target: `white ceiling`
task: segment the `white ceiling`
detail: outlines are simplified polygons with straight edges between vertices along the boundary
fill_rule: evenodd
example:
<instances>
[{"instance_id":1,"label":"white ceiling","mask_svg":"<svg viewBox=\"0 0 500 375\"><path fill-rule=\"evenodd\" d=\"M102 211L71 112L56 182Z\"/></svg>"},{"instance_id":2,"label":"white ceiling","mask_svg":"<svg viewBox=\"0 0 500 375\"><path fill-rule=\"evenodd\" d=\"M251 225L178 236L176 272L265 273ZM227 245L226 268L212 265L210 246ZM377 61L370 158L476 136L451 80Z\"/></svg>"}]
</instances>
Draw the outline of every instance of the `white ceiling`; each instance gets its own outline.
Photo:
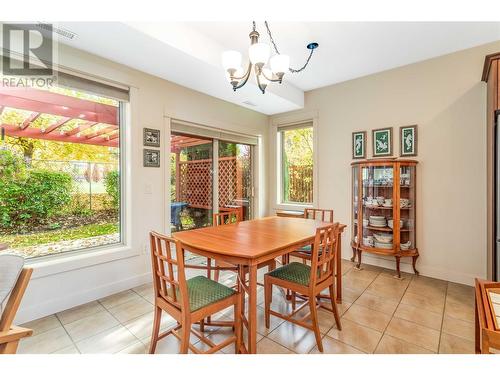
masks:
<instances>
[{"instance_id":1,"label":"white ceiling","mask_svg":"<svg viewBox=\"0 0 500 375\"><path fill-rule=\"evenodd\" d=\"M268 114L273 114L302 108L305 91L341 82L435 57L500 39L500 23L474 22L271 22L270 27L280 52L290 55L292 69L302 66L309 52L305 47L311 41L317 41L320 46L314 54L310 64L305 71L297 74L286 74L283 85L272 84L263 96L253 82L234 93L225 78L220 59L222 51L234 48L246 55L249 44L248 34L251 30L251 22L149 22L61 22L60 26L76 33L75 39L62 42L210 95ZM257 22L257 29L261 34L261 41L269 41L263 22ZM256 106L244 104L247 100Z\"/></svg>"}]
</instances>

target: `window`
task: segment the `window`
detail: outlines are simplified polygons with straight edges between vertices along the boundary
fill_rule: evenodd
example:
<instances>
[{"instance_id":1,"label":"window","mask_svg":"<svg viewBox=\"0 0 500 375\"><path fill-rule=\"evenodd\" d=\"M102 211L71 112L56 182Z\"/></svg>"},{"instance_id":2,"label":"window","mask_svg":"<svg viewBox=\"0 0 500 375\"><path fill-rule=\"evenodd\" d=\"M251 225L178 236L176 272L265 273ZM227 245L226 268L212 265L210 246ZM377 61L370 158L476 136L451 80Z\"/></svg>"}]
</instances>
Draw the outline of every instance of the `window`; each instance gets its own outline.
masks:
<instances>
[{"instance_id":1,"label":"window","mask_svg":"<svg viewBox=\"0 0 500 375\"><path fill-rule=\"evenodd\" d=\"M280 203L291 204L309 205L313 203L313 128L312 123L304 123L296 125L280 127L278 129L280 151L279 149L280 167Z\"/></svg>"},{"instance_id":2,"label":"window","mask_svg":"<svg viewBox=\"0 0 500 375\"><path fill-rule=\"evenodd\" d=\"M121 169L122 152L121 125L123 107L128 93L118 89L117 95L111 95L115 89L98 83L94 85L89 81L64 75L65 82L74 82L75 86L53 87L45 89L30 88L13 90L4 89L0 101L0 125L3 129L4 138L0 144L0 242L8 246L7 252L33 258L76 250L82 250L121 243L122 182Z\"/></svg>"}]
</instances>

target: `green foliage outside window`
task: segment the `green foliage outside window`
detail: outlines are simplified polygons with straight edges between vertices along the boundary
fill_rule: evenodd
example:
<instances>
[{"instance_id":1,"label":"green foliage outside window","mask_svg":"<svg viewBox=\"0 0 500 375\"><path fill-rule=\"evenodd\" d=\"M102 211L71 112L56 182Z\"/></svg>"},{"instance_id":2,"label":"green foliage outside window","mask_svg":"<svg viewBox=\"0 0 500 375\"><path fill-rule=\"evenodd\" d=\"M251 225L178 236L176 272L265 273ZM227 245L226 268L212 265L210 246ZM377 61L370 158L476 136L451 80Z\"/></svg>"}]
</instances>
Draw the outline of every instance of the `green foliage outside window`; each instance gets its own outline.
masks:
<instances>
[{"instance_id":1,"label":"green foliage outside window","mask_svg":"<svg viewBox=\"0 0 500 375\"><path fill-rule=\"evenodd\" d=\"M107 194L111 197L111 202L113 209L118 209L120 202L120 179L118 171L109 171L105 177L105 181L104 181Z\"/></svg>"}]
</instances>

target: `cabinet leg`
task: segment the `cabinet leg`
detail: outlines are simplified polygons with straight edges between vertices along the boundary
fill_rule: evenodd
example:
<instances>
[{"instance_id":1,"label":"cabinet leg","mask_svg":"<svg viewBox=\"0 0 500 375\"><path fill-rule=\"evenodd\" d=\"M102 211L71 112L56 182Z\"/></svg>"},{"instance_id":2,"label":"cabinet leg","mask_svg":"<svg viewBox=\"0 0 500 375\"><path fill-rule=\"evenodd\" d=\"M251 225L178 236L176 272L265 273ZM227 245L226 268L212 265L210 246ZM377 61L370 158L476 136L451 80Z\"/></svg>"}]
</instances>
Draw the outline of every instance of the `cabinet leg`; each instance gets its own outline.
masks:
<instances>
[{"instance_id":1,"label":"cabinet leg","mask_svg":"<svg viewBox=\"0 0 500 375\"><path fill-rule=\"evenodd\" d=\"M415 274L418 275L419 275L419 273L416 268L416 263L417 259L419 256L418 254L412 257L412 266Z\"/></svg>"},{"instance_id":2,"label":"cabinet leg","mask_svg":"<svg viewBox=\"0 0 500 375\"><path fill-rule=\"evenodd\" d=\"M357 251L355 247L352 247L353 255L350 260L352 261L350 262L355 262L356 258L356 251Z\"/></svg>"},{"instance_id":3,"label":"cabinet leg","mask_svg":"<svg viewBox=\"0 0 500 375\"><path fill-rule=\"evenodd\" d=\"M362 252L360 249L357 249L358 261L357 265L356 266L357 269L360 269L361 268Z\"/></svg>"},{"instance_id":4,"label":"cabinet leg","mask_svg":"<svg viewBox=\"0 0 500 375\"><path fill-rule=\"evenodd\" d=\"M400 267L400 257L398 256L396 256L396 260L397 276L399 278L401 278Z\"/></svg>"}]
</instances>

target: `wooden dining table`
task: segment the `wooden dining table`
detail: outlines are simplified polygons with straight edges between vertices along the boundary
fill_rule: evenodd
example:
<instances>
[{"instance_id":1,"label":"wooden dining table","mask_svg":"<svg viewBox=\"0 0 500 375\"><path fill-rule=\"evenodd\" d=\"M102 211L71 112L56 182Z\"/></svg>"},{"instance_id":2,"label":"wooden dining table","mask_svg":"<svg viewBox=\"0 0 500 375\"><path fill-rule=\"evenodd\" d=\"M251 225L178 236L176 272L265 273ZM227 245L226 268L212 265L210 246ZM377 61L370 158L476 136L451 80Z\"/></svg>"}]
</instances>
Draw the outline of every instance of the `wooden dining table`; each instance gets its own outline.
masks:
<instances>
[{"instance_id":1,"label":"wooden dining table","mask_svg":"<svg viewBox=\"0 0 500 375\"><path fill-rule=\"evenodd\" d=\"M257 271L259 264L292 252L302 247L313 243L316 229L331 224L324 222L302 218L276 217L266 217L228 225L209 227L174 233L173 237L181 242L186 250L211 259L240 266L240 284L243 290L242 297L242 304L245 304L245 294L248 294L248 316L243 312L242 320L248 332L248 345L242 344L241 353L256 353L257 333ZM341 257L337 255L336 274L337 302L341 302ZM338 255L341 254L341 242L339 237ZM341 225L341 233L346 226ZM244 275L248 271L248 278Z\"/></svg>"}]
</instances>

